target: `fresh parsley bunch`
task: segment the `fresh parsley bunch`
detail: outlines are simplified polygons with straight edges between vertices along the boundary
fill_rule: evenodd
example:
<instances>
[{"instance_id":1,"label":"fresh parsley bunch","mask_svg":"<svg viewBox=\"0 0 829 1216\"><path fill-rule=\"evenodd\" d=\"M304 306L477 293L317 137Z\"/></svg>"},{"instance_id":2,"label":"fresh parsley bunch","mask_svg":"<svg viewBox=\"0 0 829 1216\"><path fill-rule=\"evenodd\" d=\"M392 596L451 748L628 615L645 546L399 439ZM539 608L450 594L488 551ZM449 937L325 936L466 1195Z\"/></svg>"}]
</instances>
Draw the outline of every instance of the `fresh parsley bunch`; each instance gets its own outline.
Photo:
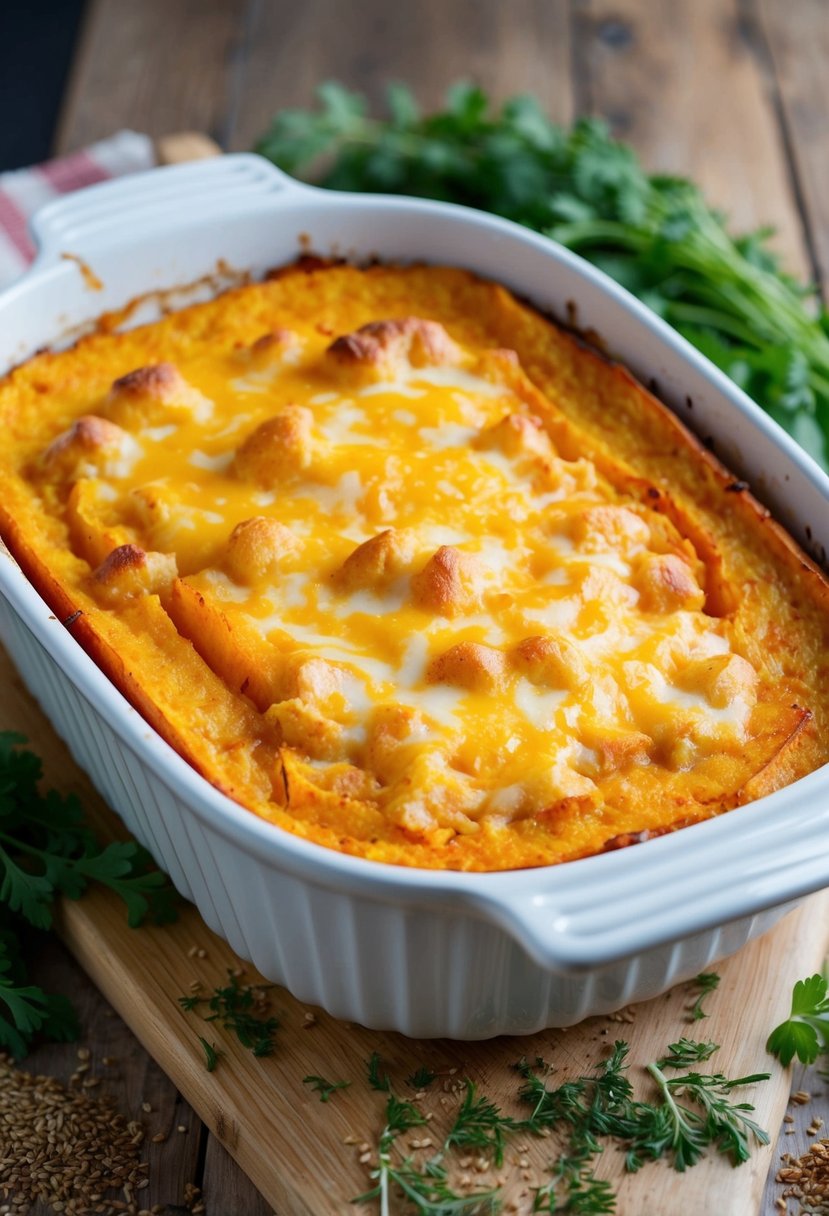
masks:
<instances>
[{"instance_id":1,"label":"fresh parsley bunch","mask_svg":"<svg viewBox=\"0 0 829 1216\"><path fill-rule=\"evenodd\" d=\"M53 790L41 792L42 765L37 755L23 747L25 737L12 732L0 732L0 1045L19 1057L26 1053L36 1032L58 1039L72 1039L77 1033L76 1019L69 1000L28 983L25 956L32 932L51 928L55 902L59 894L76 900L93 881L104 884L124 900L130 925L137 926L147 917L159 924L175 919L175 894L164 875L152 867L152 857L135 842L114 842L102 847L84 822L81 805L74 796L65 797Z\"/></svg>"},{"instance_id":2,"label":"fresh parsley bunch","mask_svg":"<svg viewBox=\"0 0 829 1216\"><path fill-rule=\"evenodd\" d=\"M566 130L550 121L532 97L518 96L495 110L482 90L462 82L450 89L444 110L423 117L408 89L396 84L388 91L388 120L369 118L364 98L330 82L320 87L318 110L282 110L256 149L285 170L326 187L354 191L407 194L456 202L496 213L549 236L596 264L669 322L742 387L817 459L829 469L829 316L812 306L814 293L782 272L768 242L772 232L765 228L738 238L730 235L723 216L709 207L695 185L682 178L645 174L632 149L613 140L603 122L585 117Z\"/></svg>"}]
</instances>

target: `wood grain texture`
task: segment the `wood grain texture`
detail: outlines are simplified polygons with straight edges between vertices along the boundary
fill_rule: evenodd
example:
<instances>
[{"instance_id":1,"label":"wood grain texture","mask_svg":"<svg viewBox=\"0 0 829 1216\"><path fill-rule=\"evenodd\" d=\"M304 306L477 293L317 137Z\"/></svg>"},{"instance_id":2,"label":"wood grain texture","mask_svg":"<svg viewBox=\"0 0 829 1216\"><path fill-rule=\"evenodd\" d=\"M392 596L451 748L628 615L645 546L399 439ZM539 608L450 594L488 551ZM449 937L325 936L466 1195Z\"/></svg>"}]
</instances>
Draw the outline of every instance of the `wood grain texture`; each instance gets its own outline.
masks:
<instances>
[{"instance_id":1,"label":"wood grain texture","mask_svg":"<svg viewBox=\"0 0 829 1216\"><path fill-rule=\"evenodd\" d=\"M399 80L409 85L424 108L440 106L448 87L459 78L472 79L498 101L519 92L532 92L556 121L567 122L572 118L569 4L556 0L513 0L508 6L497 0L422 0L416 5L367 4L358 0L308 0L301 6L278 2L255 5L233 110L225 138L229 150L249 149L280 107L312 105L317 85L331 78L366 94L375 112L383 113L386 85Z\"/></svg>"},{"instance_id":2,"label":"wood grain texture","mask_svg":"<svg viewBox=\"0 0 829 1216\"><path fill-rule=\"evenodd\" d=\"M742 231L770 224L778 229L776 244L789 271L807 277L810 269L774 97L753 39L749 37L739 0L696 0L679 4L666 0L646 5L639 0L576 0L577 21L575 27L577 109L604 116L617 136L633 145L649 170L690 177L698 183L711 204L726 211L735 230Z\"/></svg>"},{"instance_id":3,"label":"wood grain texture","mask_svg":"<svg viewBox=\"0 0 829 1216\"><path fill-rule=\"evenodd\" d=\"M56 152L73 151L124 127L157 137L181 130L201 131L220 138L231 102L236 58L244 33L249 0L91 0L67 91L55 141Z\"/></svg>"},{"instance_id":4,"label":"wood grain texture","mask_svg":"<svg viewBox=\"0 0 829 1216\"><path fill-rule=\"evenodd\" d=\"M797 0L796 20L792 20L792 6L783 0L757 0L757 19L765 39L780 95L782 117L788 136L802 211L813 259L815 276L826 300L829 291L829 70L829 10L824 0Z\"/></svg>"}]
</instances>

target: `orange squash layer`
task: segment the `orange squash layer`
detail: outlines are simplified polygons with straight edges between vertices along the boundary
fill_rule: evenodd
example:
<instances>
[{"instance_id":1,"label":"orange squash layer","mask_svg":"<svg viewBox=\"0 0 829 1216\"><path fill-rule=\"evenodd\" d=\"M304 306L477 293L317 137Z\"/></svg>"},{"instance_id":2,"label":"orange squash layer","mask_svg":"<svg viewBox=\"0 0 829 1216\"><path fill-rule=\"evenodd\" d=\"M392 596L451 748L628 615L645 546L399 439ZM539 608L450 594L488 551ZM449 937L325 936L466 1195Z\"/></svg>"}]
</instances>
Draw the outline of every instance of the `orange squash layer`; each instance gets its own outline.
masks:
<instances>
[{"instance_id":1,"label":"orange squash layer","mask_svg":"<svg viewBox=\"0 0 829 1216\"><path fill-rule=\"evenodd\" d=\"M91 336L66 353L38 355L0 384L0 529L27 574L113 681L188 761L251 811L300 836L367 858L423 867L492 870L562 862L710 817L794 780L827 761L829 600L825 579L741 486L625 370L596 355L497 286L455 269L300 265L140 329Z\"/></svg>"}]
</instances>

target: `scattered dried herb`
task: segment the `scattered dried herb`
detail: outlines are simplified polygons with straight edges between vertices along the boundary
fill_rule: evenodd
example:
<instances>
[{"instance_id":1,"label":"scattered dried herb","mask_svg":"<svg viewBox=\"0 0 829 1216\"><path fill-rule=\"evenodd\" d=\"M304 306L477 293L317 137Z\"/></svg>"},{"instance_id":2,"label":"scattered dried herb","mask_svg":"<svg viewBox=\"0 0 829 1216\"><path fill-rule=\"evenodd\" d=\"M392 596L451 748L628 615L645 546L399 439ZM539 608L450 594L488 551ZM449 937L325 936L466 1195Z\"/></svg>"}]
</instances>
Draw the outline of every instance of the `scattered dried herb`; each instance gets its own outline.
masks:
<instances>
[{"instance_id":1,"label":"scattered dried herb","mask_svg":"<svg viewBox=\"0 0 829 1216\"><path fill-rule=\"evenodd\" d=\"M473 1213L498 1211L500 1189L459 1193L450 1184L451 1152L486 1154L496 1168L503 1163L506 1142L516 1134L548 1137L554 1132L563 1147L550 1166L550 1180L534 1188L533 1212L570 1213L574 1216L604 1216L615 1211L615 1195L611 1184L594 1176L594 1165L607 1140L624 1150L627 1171L637 1171L648 1160L666 1159L678 1172L694 1165L709 1148L727 1156L735 1166L749 1158L751 1142L768 1143L768 1134L751 1119L752 1105L732 1100L737 1089L769 1078L766 1072L732 1080L719 1073L684 1072L674 1077L665 1074L707 1061L718 1049L717 1045L683 1038L668 1047L665 1056L645 1068L655 1085L654 1101L635 1100L627 1071L628 1044L617 1040L609 1057L589 1073L549 1086L550 1067L539 1057L533 1065L522 1059L515 1066L521 1077L517 1098L530 1112L522 1119L504 1113L467 1078L458 1084L463 1091L460 1106L439 1150L421 1164L396 1153L395 1143L403 1133L428 1121L418 1105L398 1098L375 1053L368 1064L368 1085L386 1094L385 1124L378 1141L376 1159L371 1174L377 1185L353 1201L360 1204L378 1199L382 1216L389 1212L390 1196L397 1187L417 1216L469 1216Z\"/></svg>"},{"instance_id":2,"label":"scattered dried herb","mask_svg":"<svg viewBox=\"0 0 829 1216\"><path fill-rule=\"evenodd\" d=\"M272 1055L280 1020L267 1009L267 995L273 986L265 984L242 984L234 973L228 971L228 983L223 986L218 986L208 995L204 995L200 989L180 997L178 1002L186 1012L199 1011L201 1006L207 1006L207 1012L202 1014L205 1021L218 1023L221 1027L235 1035L240 1044L259 1058Z\"/></svg>"},{"instance_id":3,"label":"scattered dried herb","mask_svg":"<svg viewBox=\"0 0 829 1216\"><path fill-rule=\"evenodd\" d=\"M703 1009L703 1003L706 997L718 988L720 981L720 976L716 973L699 973L693 983L700 992L694 1004L690 1009L690 1021L700 1020L709 1016Z\"/></svg>"},{"instance_id":4,"label":"scattered dried herb","mask_svg":"<svg viewBox=\"0 0 829 1216\"><path fill-rule=\"evenodd\" d=\"M346 1080L341 1080L332 1082L318 1075L308 1075L303 1078L303 1083L311 1086L313 1090L319 1094L321 1102L326 1103L329 1101L331 1094L338 1090L350 1087L351 1082Z\"/></svg>"}]
</instances>

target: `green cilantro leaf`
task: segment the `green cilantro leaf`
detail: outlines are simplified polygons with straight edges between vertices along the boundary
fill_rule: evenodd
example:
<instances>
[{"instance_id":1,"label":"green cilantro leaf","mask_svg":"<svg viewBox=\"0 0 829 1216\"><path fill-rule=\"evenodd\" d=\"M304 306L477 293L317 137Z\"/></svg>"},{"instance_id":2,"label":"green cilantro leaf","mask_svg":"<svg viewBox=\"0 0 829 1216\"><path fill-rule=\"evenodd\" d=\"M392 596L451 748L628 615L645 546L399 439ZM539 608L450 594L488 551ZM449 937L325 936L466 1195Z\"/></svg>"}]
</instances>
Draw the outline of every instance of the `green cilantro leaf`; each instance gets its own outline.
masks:
<instances>
[{"instance_id":1,"label":"green cilantro leaf","mask_svg":"<svg viewBox=\"0 0 829 1216\"><path fill-rule=\"evenodd\" d=\"M14 732L0 732L0 1043L18 1057L26 1053L36 1033L59 1039L73 1036L78 1028L67 998L45 992L27 981L24 951L29 929L42 930L51 928L56 897L80 898L93 881L108 887L125 902L129 923L134 926L149 918L159 923L175 918L175 894L164 875L154 869L149 854L134 842L117 842L101 846L85 822L79 799L41 788L42 766L40 759L24 746L26 738Z\"/></svg>"}]
</instances>

